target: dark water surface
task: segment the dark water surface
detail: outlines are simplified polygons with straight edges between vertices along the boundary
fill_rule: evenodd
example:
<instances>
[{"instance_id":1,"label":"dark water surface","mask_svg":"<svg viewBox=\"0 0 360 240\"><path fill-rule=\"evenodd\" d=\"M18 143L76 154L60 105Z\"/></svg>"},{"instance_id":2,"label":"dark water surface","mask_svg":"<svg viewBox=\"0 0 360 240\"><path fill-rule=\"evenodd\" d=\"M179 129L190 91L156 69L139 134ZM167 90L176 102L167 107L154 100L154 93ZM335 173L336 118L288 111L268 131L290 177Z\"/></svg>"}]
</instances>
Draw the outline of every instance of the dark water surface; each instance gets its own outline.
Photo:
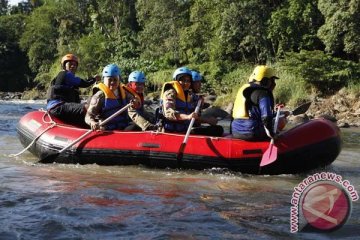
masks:
<instances>
[{"instance_id":1,"label":"dark water surface","mask_svg":"<svg viewBox=\"0 0 360 240\"><path fill-rule=\"evenodd\" d=\"M152 169L141 166L111 166L59 164L39 164L34 156L27 152L15 158L10 158L8 154L20 152L23 148L17 138L16 125L20 117L27 112L44 107L44 102L0 102L0 239L291 239L359 239L360 225L360 201L353 202L351 216L343 227L331 233L316 233L308 232L290 233L290 202L294 188L306 177L317 172L333 172L350 181L357 191L360 192L360 129L344 130L344 145L340 156L330 167L301 175L259 176L241 174L218 169L199 171L162 170Z\"/></svg>"}]
</instances>

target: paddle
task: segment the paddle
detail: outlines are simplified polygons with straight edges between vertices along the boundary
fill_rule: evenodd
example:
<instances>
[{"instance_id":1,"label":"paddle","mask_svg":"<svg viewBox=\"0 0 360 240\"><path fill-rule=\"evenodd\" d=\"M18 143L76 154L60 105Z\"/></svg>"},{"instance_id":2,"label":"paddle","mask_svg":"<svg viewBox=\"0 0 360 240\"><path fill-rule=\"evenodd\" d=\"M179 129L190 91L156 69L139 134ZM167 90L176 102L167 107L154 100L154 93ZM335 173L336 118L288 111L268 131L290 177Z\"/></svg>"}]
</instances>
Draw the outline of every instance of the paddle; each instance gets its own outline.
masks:
<instances>
[{"instance_id":1,"label":"paddle","mask_svg":"<svg viewBox=\"0 0 360 240\"><path fill-rule=\"evenodd\" d=\"M272 137L268 148L263 155L260 163L260 167L270 164L276 160L277 158L277 154L278 150L276 146L274 144L274 138ZM278 125L279 120L280 112L281 107L278 107L274 125L274 133L276 133ZM268 131L265 127L265 129L270 137L270 133L268 133Z\"/></svg>"},{"instance_id":2,"label":"paddle","mask_svg":"<svg viewBox=\"0 0 360 240\"><path fill-rule=\"evenodd\" d=\"M181 145L177 154L177 159L178 165L181 162L186 145L191 131L193 125L195 121L195 118L192 118L191 120L188 128L183 141ZM197 103L194 113L199 113L202 100L201 98Z\"/></svg>"},{"instance_id":3,"label":"paddle","mask_svg":"<svg viewBox=\"0 0 360 240\"><path fill-rule=\"evenodd\" d=\"M305 103L299 106L292 111L291 110L290 115L294 115L295 116L300 114L304 114L309 108L312 102L309 102Z\"/></svg>"},{"instance_id":4,"label":"paddle","mask_svg":"<svg viewBox=\"0 0 360 240\"><path fill-rule=\"evenodd\" d=\"M80 141L93 132L93 130L91 129L89 130L78 138L62 149L58 152L52 155L49 155L44 158L40 160L40 162L45 163L53 162L55 158L59 156L62 153ZM131 105L131 103L128 104L103 121L98 125L103 126L105 125L114 118L128 109Z\"/></svg>"},{"instance_id":5,"label":"paddle","mask_svg":"<svg viewBox=\"0 0 360 240\"><path fill-rule=\"evenodd\" d=\"M268 148L263 155L261 160L260 167L270 164L276 160L277 158L277 154L278 150L277 148L274 144L274 138L271 138L271 140ZM311 104L311 102L307 102L297 107L297 108L290 112L290 115L297 115L305 113L309 108ZM277 111L277 112L274 125L274 133L278 132L277 131L278 124L280 115L280 111L281 107L279 107ZM268 135L270 136L270 135L266 128L264 129L266 130Z\"/></svg>"}]
</instances>

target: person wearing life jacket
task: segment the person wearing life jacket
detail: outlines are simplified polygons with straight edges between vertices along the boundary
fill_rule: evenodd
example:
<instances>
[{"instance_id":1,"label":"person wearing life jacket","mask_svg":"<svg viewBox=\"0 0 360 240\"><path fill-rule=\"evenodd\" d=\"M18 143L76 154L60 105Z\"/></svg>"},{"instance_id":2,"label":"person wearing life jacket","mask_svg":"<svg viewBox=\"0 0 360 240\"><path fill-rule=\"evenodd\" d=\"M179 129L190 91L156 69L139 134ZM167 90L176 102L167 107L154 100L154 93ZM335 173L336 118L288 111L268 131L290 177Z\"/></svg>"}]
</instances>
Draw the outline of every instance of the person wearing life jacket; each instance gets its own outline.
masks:
<instances>
[{"instance_id":1,"label":"person wearing life jacket","mask_svg":"<svg viewBox=\"0 0 360 240\"><path fill-rule=\"evenodd\" d=\"M160 113L163 117L162 127L165 132L171 132L184 133L186 132L192 118L198 119L199 118L198 114L194 112L197 102L198 98L191 94L190 89L192 81L192 75L191 70L186 67L182 67L175 70L173 74L173 81L167 82L162 86Z\"/></svg>"},{"instance_id":2,"label":"person wearing life jacket","mask_svg":"<svg viewBox=\"0 0 360 240\"><path fill-rule=\"evenodd\" d=\"M133 90L120 83L121 75L121 69L116 64L112 64L105 66L102 73L103 83L100 83L93 87L93 95L91 98L88 110L86 114L85 121L93 130L128 130L127 128L132 125L127 111L125 111L121 114L115 117L104 126L100 127L99 122L104 120L109 117L129 103L132 103L131 108L137 108L141 107L140 99Z\"/></svg>"},{"instance_id":3,"label":"person wearing life jacket","mask_svg":"<svg viewBox=\"0 0 360 240\"><path fill-rule=\"evenodd\" d=\"M265 65L260 65L255 67L255 68L249 79L249 83L242 86L238 91L234 105L232 116L233 120L231 125L233 137L251 141L260 141L269 139L269 134L272 138L274 136L273 125L273 118L275 118L274 107L274 102L273 91L276 85L275 80L278 79L273 69Z\"/></svg>"},{"instance_id":4,"label":"person wearing life jacket","mask_svg":"<svg viewBox=\"0 0 360 240\"><path fill-rule=\"evenodd\" d=\"M129 109L129 115L133 122L136 124L133 130L141 130L145 131L150 130L157 130L157 126L151 123L150 119L152 119L152 117L144 108L144 97L145 83L146 79L145 74L141 71L134 71L132 72L131 72L128 78L128 84L127 86L135 92L139 96L141 103L141 107L137 109L133 108Z\"/></svg>"},{"instance_id":5,"label":"person wearing life jacket","mask_svg":"<svg viewBox=\"0 0 360 240\"><path fill-rule=\"evenodd\" d=\"M191 119L195 117L195 126L199 126L192 129L192 133L195 134L208 135L212 136L214 133L214 129L199 125L205 122L200 116L200 114L194 112L198 101L202 101L201 97L198 96L190 91L192 80L192 71L186 67L182 67L175 70L173 74L173 81L165 83L162 89L160 114L164 116L163 122L162 124L165 132L170 132L185 133L189 126Z\"/></svg>"},{"instance_id":6,"label":"person wearing life jacket","mask_svg":"<svg viewBox=\"0 0 360 240\"><path fill-rule=\"evenodd\" d=\"M202 117L200 112L200 117L194 126L198 129L194 130L198 133L197 134L203 135L216 136L222 136L224 132L223 126L217 125L218 121L217 118L213 117ZM203 78L201 74L198 71L192 70L192 82L191 86L192 92L196 94L200 94L201 92L201 82ZM206 108L210 106L208 103L203 102L202 108ZM205 123L211 125L209 126L201 126L201 123Z\"/></svg>"},{"instance_id":7,"label":"person wearing life jacket","mask_svg":"<svg viewBox=\"0 0 360 240\"><path fill-rule=\"evenodd\" d=\"M79 92L79 88L85 88L90 86L95 82L100 80L100 76L96 75L93 77L86 80L80 78L75 75L78 66L79 60L75 55L71 54L67 54L61 58L61 66L63 70L53 79L47 92L47 109L50 114L64 121L64 122L71 123L79 125L85 125L84 120L86 112L86 107L85 103L81 103Z\"/></svg>"}]
</instances>

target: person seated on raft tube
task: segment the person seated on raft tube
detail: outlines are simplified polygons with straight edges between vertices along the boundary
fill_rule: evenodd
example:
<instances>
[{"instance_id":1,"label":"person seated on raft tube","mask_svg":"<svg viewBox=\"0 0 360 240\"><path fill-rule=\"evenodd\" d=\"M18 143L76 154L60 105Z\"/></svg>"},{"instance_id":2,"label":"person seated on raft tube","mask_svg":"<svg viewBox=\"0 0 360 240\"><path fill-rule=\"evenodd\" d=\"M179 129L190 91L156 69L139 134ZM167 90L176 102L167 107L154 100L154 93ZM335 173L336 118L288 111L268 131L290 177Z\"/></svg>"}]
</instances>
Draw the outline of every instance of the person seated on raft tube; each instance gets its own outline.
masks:
<instances>
[{"instance_id":1,"label":"person seated on raft tube","mask_svg":"<svg viewBox=\"0 0 360 240\"><path fill-rule=\"evenodd\" d=\"M201 128L197 129L197 134L204 135L209 135L206 133L211 133L211 136L222 136L224 132L224 130L222 126L217 125L218 121L217 118L213 117L209 117L205 118L206 117L200 117L201 121L201 123L200 122L195 122L194 126L196 127L200 127ZM196 94L200 94L201 92L201 82L203 78L201 74L198 71L192 70L192 82L191 86L192 92ZM201 124L202 123L206 123L210 125L211 126L201 126ZM203 102L203 108L206 103ZM200 132L203 131L203 133Z\"/></svg>"},{"instance_id":2,"label":"person seated on raft tube","mask_svg":"<svg viewBox=\"0 0 360 240\"><path fill-rule=\"evenodd\" d=\"M242 86L238 91L234 105L232 116L233 120L231 125L233 137L250 141L260 141L269 140L269 136L266 132L265 127L268 131L270 136L274 138L273 121L276 115L274 112L274 102L273 91L276 85L275 80L279 78L275 74L273 69L264 65L260 65L255 67L255 68L249 79L249 83ZM279 122L279 126L284 127L286 118L283 117Z\"/></svg>"},{"instance_id":3,"label":"person seated on raft tube","mask_svg":"<svg viewBox=\"0 0 360 240\"><path fill-rule=\"evenodd\" d=\"M185 133L189 126L191 119L194 118L199 123L203 122L201 118L198 114L194 112L198 101L200 100L200 97L190 91L192 80L192 75L191 70L186 67L182 67L175 70L173 74L173 81L164 83L162 89L161 98L160 115L163 116L161 124L165 132ZM212 129L204 127L197 127L192 130L192 133L196 134L209 135L213 135Z\"/></svg>"},{"instance_id":4,"label":"person seated on raft tube","mask_svg":"<svg viewBox=\"0 0 360 240\"><path fill-rule=\"evenodd\" d=\"M145 74L141 71L134 71L132 72L131 72L128 78L128 84L127 86L135 92L136 92L140 99L141 105L141 107L137 109L133 108L129 109L128 113L133 122L136 123L136 124L132 130L136 131L137 130L144 130L142 131L151 130L157 130L158 127L150 122L150 119L152 119L152 117L144 108L144 95L145 83L146 79Z\"/></svg>"},{"instance_id":5,"label":"person seated on raft tube","mask_svg":"<svg viewBox=\"0 0 360 240\"><path fill-rule=\"evenodd\" d=\"M79 60L75 55L71 54L66 54L61 60L61 66L63 70L52 80L49 88L47 92L47 110L51 115L56 117L65 122L80 125L86 125L84 121L87 105L81 102L79 94L79 88L85 88L90 86L97 81L100 81L100 76L96 75L88 80L84 80L76 76L75 75L78 66Z\"/></svg>"},{"instance_id":6,"label":"person seated on raft tube","mask_svg":"<svg viewBox=\"0 0 360 240\"><path fill-rule=\"evenodd\" d=\"M94 130L129 130L133 128L128 115L128 110L115 117L104 126L100 126L99 121L102 121L109 117L129 103L131 103L130 108L134 108L136 109L141 107L140 98L134 91L121 83L120 84L121 72L119 68L116 64L110 64L105 67L102 73L103 83L100 83L93 87L93 95L91 98L89 107L84 121Z\"/></svg>"}]
</instances>

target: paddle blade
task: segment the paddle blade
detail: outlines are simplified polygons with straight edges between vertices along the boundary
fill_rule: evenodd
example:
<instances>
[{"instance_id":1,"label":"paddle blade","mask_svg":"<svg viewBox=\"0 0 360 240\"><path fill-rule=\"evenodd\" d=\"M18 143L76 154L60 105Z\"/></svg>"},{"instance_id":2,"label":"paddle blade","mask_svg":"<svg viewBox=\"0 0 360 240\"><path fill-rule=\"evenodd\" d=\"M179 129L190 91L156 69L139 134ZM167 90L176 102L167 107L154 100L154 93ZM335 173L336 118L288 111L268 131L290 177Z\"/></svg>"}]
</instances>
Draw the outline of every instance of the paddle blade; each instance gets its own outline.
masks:
<instances>
[{"instance_id":1,"label":"paddle blade","mask_svg":"<svg viewBox=\"0 0 360 240\"><path fill-rule=\"evenodd\" d=\"M300 114L304 114L309 108L312 102L308 102L304 104L303 104L292 111L292 114L295 116Z\"/></svg>"},{"instance_id":2,"label":"paddle blade","mask_svg":"<svg viewBox=\"0 0 360 240\"><path fill-rule=\"evenodd\" d=\"M272 143L271 142L268 148L263 155L262 158L260 165L260 167L265 166L272 163L273 162L277 159L277 154L278 150L276 146Z\"/></svg>"},{"instance_id":3,"label":"paddle blade","mask_svg":"<svg viewBox=\"0 0 360 240\"><path fill-rule=\"evenodd\" d=\"M178 162L182 160L183 155L186 145L187 144L183 142L180 147L177 155L177 160Z\"/></svg>"}]
</instances>

